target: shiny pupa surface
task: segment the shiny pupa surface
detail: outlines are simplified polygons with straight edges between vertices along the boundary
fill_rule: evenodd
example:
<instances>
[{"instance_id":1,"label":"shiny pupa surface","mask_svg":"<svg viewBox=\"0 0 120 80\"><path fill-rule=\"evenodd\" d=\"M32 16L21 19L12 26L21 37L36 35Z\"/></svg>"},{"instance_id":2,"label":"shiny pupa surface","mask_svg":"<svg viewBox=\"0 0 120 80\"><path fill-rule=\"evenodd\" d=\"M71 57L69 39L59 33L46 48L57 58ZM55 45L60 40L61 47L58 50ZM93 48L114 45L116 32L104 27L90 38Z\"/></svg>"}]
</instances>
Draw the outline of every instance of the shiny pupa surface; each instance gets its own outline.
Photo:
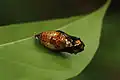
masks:
<instances>
[{"instance_id":1,"label":"shiny pupa surface","mask_svg":"<svg viewBox=\"0 0 120 80\"><path fill-rule=\"evenodd\" d=\"M40 43L46 47L54 51L65 52L77 54L79 52L83 51L84 49L84 45L85 47L84 43L80 40L81 39L74 36L71 36L64 32L60 30L55 30L57 31L48 31L42 32L38 34L35 35L35 37L38 41L39 40Z\"/></svg>"}]
</instances>

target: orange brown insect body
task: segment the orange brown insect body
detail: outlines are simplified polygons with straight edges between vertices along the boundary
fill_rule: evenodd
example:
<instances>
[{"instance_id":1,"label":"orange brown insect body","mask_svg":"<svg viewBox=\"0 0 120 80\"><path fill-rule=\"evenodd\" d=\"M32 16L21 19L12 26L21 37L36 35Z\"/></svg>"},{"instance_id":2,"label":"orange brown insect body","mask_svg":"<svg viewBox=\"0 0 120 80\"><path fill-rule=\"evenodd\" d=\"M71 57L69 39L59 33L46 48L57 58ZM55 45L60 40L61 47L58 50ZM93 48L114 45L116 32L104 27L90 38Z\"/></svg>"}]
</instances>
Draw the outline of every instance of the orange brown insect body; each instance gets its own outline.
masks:
<instances>
[{"instance_id":1,"label":"orange brown insect body","mask_svg":"<svg viewBox=\"0 0 120 80\"><path fill-rule=\"evenodd\" d=\"M71 36L62 31L58 30L54 31L48 31L42 32L36 35L35 36L36 39L40 41L39 42L45 46L46 47L52 50L62 52L66 52L73 53L78 54L76 53L80 52L84 50L84 45L85 47L84 43L80 40L81 39L73 36Z\"/></svg>"}]
</instances>

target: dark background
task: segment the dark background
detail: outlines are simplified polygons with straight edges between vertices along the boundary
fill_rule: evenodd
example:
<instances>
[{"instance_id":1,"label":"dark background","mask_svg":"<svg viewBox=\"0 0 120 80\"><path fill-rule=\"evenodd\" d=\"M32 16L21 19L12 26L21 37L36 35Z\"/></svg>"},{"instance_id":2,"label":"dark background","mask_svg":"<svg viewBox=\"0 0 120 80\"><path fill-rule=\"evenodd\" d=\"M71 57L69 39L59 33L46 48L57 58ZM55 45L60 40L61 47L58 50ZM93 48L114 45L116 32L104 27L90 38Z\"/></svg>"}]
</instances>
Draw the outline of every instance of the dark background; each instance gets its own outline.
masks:
<instances>
[{"instance_id":1,"label":"dark background","mask_svg":"<svg viewBox=\"0 0 120 80\"><path fill-rule=\"evenodd\" d=\"M1 1L0 2L0 25L7 25L12 24L29 22L36 21L40 21L57 18L61 18L73 16L77 15L86 14L91 12L97 9L101 6L107 1L105 0L38 0L3 0ZM118 1L120 0L112 0L111 4L104 18L103 22L103 26L101 35L100 44L95 56L91 62L82 73L73 78L69 79L70 80L120 80L120 4Z\"/></svg>"},{"instance_id":2,"label":"dark background","mask_svg":"<svg viewBox=\"0 0 120 80\"><path fill-rule=\"evenodd\" d=\"M97 9L102 5L104 4L106 0L1 0L0 3L0 25L2 25L20 23L35 21L40 21L44 20L57 18L61 18L77 15L84 14L92 12L92 11Z\"/></svg>"},{"instance_id":3,"label":"dark background","mask_svg":"<svg viewBox=\"0 0 120 80\"><path fill-rule=\"evenodd\" d=\"M120 80L120 4L119 0L112 0L110 7L108 9L103 21L103 26L101 35L100 44L98 49L96 53L96 54L91 62L82 73L73 78L67 80Z\"/></svg>"}]
</instances>

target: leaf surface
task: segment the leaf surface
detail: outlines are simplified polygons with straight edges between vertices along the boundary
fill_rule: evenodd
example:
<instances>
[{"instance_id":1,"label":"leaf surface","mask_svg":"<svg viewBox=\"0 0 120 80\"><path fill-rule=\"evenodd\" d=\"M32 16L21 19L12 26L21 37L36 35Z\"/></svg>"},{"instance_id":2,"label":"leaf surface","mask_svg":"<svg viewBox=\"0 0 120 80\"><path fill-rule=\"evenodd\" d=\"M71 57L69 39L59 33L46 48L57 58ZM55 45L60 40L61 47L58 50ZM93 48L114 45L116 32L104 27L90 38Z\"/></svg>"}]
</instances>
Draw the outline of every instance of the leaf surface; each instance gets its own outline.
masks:
<instances>
[{"instance_id":1,"label":"leaf surface","mask_svg":"<svg viewBox=\"0 0 120 80\"><path fill-rule=\"evenodd\" d=\"M14 25L7 26L0 28L0 35L2 36L0 42L0 68L0 80L64 80L77 75L78 74L87 66L93 57L99 45L99 42L102 25L102 21L106 10L111 0L107 0L109 1L102 7L96 11L90 14L83 17L75 17L67 19L45 21L43 22ZM42 46L36 43L34 37L30 37L34 35L34 32L38 33L39 32L49 30L55 30L57 29L62 30L68 33L69 34L80 37L84 42L86 46L84 51L75 55L58 55L61 53L54 53L46 49ZM67 25L62 25L65 24Z\"/></svg>"}]
</instances>

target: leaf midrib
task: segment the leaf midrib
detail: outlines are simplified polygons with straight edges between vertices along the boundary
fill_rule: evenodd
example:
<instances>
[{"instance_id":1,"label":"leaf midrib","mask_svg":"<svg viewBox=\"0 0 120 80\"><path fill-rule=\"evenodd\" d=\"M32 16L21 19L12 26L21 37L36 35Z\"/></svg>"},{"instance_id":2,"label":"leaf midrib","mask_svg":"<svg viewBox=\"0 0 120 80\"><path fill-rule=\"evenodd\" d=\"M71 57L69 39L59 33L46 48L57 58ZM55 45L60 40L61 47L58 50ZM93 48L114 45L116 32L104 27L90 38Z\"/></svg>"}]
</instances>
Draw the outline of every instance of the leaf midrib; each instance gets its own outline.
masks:
<instances>
[{"instance_id":1,"label":"leaf midrib","mask_svg":"<svg viewBox=\"0 0 120 80\"><path fill-rule=\"evenodd\" d=\"M27 66L32 68L37 69L41 71L41 70L48 71L55 71L62 72L61 68L60 70L55 69L57 70L53 69L55 70L51 69L53 70L49 69L46 69L35 66L27 63L17 61L7 60L7 61L11 63L15 63L20 65ZM1 48L5 46L14 45L12 44L20 43L20 42L28 40L34 38L32 37L34 36L23 39L18 40L11 42L3 44L0 45ZM74 22L75 22L81 18L79 18L73 21L72 22L72 23L69 23L60 28L54 29L57 30L63 29L69 27L68 25L72 24ZM0 57L1 60L6 60L6 58L2 57Z\"/></svg>"},{"instance_id":2,"label":"leaf midrib","mask_svg":"<svg viewBox=\"0 0 120 80\"><path fill-rule=\"evenodd\" d=\"M22 39L10 42L4 44L0 44L0 47L11 45L17 43L27 40L32 39L33 35L32 37L29 37ZM69 23L60 28L54 29L57 30L63 29L69 27L67 26L73 23L73 22L77 22L75 21L79 20L79 18L73 21L72 22L72 23ZM82 19L82 18L81 17L81 19Z\"/></svg>"}]
</instances>

